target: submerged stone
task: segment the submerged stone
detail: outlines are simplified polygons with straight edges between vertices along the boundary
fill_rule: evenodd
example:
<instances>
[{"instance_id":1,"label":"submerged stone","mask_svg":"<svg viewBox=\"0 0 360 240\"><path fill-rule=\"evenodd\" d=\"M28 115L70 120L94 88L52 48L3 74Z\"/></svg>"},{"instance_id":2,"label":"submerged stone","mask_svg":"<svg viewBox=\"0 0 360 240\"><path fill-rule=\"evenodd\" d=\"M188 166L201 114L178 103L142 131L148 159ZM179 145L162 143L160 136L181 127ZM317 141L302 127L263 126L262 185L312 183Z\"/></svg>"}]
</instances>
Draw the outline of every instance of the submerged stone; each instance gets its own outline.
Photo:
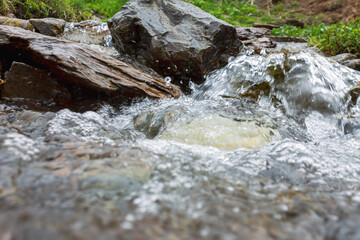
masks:
<instances>
[{"instance_id":1,"label":"submerged stone","mask_svg":"<svg viewBox=\"0 0 360 240\"><path fill-rule=\"evenodd\" d=\"M134 125L136 129L144 133L147 137L152 138L153 138L163 131L167 126L174 123L176 119L178 119L183 109L179 107L169 107L160 111L152 111L143 113L137 116L134 120Z\"/></svg>"},{"instance_id":2,"label":"submerged stone","mask_svg":"<svg viewBox=\"0 0 360 240\"><path fill-rule=\"evenodd\" d=\"M164 76L169 76L174 79L177 83L192 81L197 83L201 83L205 80L204 76L210 72L225 65L228 61L229 57L238 55L242 43L238 38L235 27L215 17L184 1L176 0L132 0L123 6L122 10L119 12L108 21L109 28L113 37L115 47L119 52L128 54L141 63L152 68L160 74Z\"/></svg>"},{"instance_id":3,"label":"submerged stone","mask_svg":"<svg viewBox=\"0 0 360 240\"><path fill-rule=\"evenodd\" d=\"M174 126L165 130L158 138L163 139L172 140L188 144L200 145L217 147L217 148L225 150L234 150L238 148L248 148L250 149L257 148L270 142L282 139L278 131L267 126L262 126L255 121L249 121L233 120L217 115L209 115L211 116L200 117L196 117L186 122L174 125Z\"/></svg>"}]
</instances>

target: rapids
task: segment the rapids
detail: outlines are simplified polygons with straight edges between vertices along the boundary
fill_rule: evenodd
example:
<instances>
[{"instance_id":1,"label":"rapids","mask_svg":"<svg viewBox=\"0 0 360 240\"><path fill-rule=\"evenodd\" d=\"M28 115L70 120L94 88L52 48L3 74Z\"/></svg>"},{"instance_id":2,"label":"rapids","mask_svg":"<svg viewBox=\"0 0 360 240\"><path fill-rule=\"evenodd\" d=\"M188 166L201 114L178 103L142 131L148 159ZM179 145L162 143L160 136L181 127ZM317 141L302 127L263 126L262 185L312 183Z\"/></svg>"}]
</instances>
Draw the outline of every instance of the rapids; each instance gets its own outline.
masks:
<instances>
[{"instance_id":1,"label":"rapids","mask_svg":"<svg viewBox=\"0 0 360 240\"><path fill-rule=\"evenodd\" d=\"M360 79L360 73L332 62L310 50L283 49L279 52L257 55L247 51L230 60L227 66L210 74L203 85L192 85L192 94L176 99L152 100L139 98L125 105L102 103L85 111L62 109L55 111L33 109L18 102L0 102L0 239L23 239L34 239L208 239L360 239L360 223L360 103L352 104L347 93ZM216 146L237 141L242 142L230 148ZM254 145L249 137L256 136L262 140Z\"/></svg>"}]
</instances>

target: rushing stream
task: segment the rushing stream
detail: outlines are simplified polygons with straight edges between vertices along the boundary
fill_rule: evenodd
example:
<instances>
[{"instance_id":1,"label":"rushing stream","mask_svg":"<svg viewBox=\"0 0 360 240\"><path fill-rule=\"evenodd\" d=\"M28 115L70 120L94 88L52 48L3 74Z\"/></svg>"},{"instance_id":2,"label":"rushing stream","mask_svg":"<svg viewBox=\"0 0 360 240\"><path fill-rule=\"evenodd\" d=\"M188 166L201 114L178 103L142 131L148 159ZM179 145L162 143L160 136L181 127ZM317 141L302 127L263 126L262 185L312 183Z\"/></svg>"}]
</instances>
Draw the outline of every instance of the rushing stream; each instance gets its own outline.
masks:
<instances>
[{"instance_id":1,"label":"rushing stream","mask_svg":"<svg viewBox=\"0 0 360 240\"><path fill-rule=\"evenodd\" d=\"M67 109L53 111L34 109L17 102L0 102L0 239L244 239L360 239L360 105L351 102L347 92L360 80L360 73L332 62L309 50L282 50L274 53L258 55L246 52L231 60L227 66L211 74L201 86L192 86L193 94L176 99L155 100L139 99L124 105L100 103L90 111L74 111Z\"/></svg>"}]
</instances>

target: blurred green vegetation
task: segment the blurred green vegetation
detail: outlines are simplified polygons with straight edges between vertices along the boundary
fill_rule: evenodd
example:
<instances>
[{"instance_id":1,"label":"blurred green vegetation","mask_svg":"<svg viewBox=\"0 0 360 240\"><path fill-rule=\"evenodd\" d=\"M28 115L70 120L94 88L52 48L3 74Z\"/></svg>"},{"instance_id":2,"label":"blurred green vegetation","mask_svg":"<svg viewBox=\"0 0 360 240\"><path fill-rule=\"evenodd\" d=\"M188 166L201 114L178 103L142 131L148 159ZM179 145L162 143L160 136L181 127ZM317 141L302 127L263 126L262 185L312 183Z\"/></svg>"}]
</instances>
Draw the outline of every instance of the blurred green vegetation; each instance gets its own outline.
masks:
<instances>
[{"instance_id":1,"label":"blurred green vegetation","mask_svg":"<svg viewBox=\"0 0 360 240\"><path fill-rule=\"evenodd\" d=\"M349 21L349 23L345 24L342 21L336 24L328 25L322 24L318 25L306 26L302 28L290 26L283 26L272 31L272 35L285 36L298 37L302 37L307 39L308 43L312 46L316 46L321 51L330 55L335 55L343 53L350 53L355 54L360 57L360 19L359 19Z\"/></svg>"},{"instance_id":2,"label":"blurred green vegetation","mask_svg":"<svg viewBox=\"0 0 360 240\"><path fill-rule=\"evenodd\" d=\"M108 19L121 9L121 7L129 0L0 0L0 15L6 15L12 12L16 17L25 19L34 18L55 17L64 19L70 21L89 19L94 16L98 16L106 21Z\"/></svg>"},{"instance_id":3,"label":"blurred green vegetation","mask_svg":"<svg viewBox=\"0 0 360 240\"><path fill-rule=\"evenodd\" d=\"M128 0L70 0L72 7L79 9L83 12L91 13L92 14L100 17L106 20L110 18L117 13Z\"/></svg>"},{"instance_id":4,"label":"blurred green vegetation","mask_svg":"<svg viewBox=\"0 0 360 240\"><path fill-rule=\"evenodd\" d=\"M76 19L77 12L71 5L71 0L0 0L0 14L5 15L9 13L12 13L19 18L23 18L26 19L36 17L36 18L51 17L56 17L66 19Z\"/></svg>"},{"instance_id":5,"label":"blurred green vegetation","mask_svg":"<svg viewBox=\"0 0 360 240\"><path fill-rule=\"evenodd\" d=\"M249 1L219 0L186 0L189 2L207 12L231 24L239 26L250 26L256 22L266 23L271 22L278 21L278 19L274 18L262 10L257 8L256 5L251 5Z\"/></svg>"},{"instance_id":6,"label":"blurred green vegetation","mask_svg":"<svg viewBox=\"0 0 360 240\"><path fill-rule=\"evenodd\" d=\"M0 14L5 15L9 13L13 13L19 18L29 18L56 17L68 20L77 20L88 19L95 15L96 16L101 18L105 21L113 16L116 12L120 11L121 7L129 0L0 0ZM255 22L266 23L280 20L268 14L267 14L262 10L251 4L246 0L185 0L217 17L234 25L249 26ZM281 12L283 6L280 5L271 9L273 13Z\"/></svg>"}]
</instances>

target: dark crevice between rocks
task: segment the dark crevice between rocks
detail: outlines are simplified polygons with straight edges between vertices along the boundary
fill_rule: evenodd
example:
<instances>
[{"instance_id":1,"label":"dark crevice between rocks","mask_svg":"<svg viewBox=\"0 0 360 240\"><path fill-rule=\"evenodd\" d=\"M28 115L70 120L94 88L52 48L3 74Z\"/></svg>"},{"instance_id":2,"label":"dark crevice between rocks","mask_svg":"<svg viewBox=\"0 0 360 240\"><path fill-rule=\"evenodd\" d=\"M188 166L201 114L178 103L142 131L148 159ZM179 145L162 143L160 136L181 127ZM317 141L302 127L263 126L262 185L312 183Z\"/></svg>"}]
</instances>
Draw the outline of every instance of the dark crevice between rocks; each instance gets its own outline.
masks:
<instances>
[{"instance_id":1,"label":"dark crevice between rocks","mask_svg":"<svg viewBox=\"0 0 360 240\"><path fill-rule=\"evenodd\" d=\"M0 79L6 82L7 75L13 64L15 62L23 63L35 68L42 70L47 71L49 78L55 79L58 84L66 89L70 93L72 100L63 102L59 99L50 101L31 99L23 99L19 98L13 99L4 97L2 84L0 82L0 96L7 104L23 106L25 104L27 109L39 111L57 111L64 108L68 108L74 111L81 112L96 109L106 102L115 106L121 104L130 104L136 97L141 96L146 97L144 93L137 92L133 89L120 89L113 92L101 92L88 88L71 84L58 77L52 72L48 71L46 67L33 61L33 57L25 51L22 51L5 48L0 48ZM19 88L24 87L26 88L26 86L19 86ZM23 75L27 75L25 71Z\"/></svg>"}]
</instances>

